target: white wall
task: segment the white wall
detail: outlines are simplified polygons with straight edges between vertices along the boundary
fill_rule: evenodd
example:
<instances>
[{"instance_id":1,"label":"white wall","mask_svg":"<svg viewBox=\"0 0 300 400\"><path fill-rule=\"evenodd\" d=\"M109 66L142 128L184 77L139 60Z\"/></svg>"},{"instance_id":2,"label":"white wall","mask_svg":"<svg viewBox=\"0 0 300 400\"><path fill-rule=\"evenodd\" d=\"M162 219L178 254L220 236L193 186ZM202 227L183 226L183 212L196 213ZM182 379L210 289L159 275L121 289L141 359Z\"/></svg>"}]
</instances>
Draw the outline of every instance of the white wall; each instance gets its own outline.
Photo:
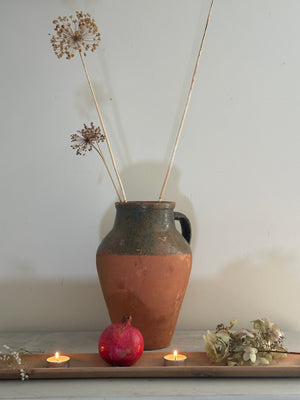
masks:
<instances>
[{"instance_id":1,"label":"white wall","mask_svg":"<svg viewBox=\"0 0 300 400\"><path fill-rule=\"evenodd\" d=\"M0 230L0 330L101 329L110 323L96 274L95 253L99 242L109 230L113 222L116 197L102 165L94 153L80 159L70 147L70 134L97 117L79 58L69 61L57 59L50 45L48 33L52 33L52 20L60 15L71 15L76 10L89 11L95 18L103 38L97 52L87 57L86 61L95 89L129 200L154 200L158 197L183 109L209 6L210 0L25 0L2 0L0 4L1 104L0 183L1 187ZM268 316L284 329L300 329L299 307L300 303L300 194L299 73L300 69L299 24L300 4L299 0L215 0L213 11L190 105L174 167L164 199L176 201L178 210L186 213L192 220L194 264L190 282L178 324L179 328L207 328L235 317L245 326L254 318Z\"/></svg>"}]
</instances>

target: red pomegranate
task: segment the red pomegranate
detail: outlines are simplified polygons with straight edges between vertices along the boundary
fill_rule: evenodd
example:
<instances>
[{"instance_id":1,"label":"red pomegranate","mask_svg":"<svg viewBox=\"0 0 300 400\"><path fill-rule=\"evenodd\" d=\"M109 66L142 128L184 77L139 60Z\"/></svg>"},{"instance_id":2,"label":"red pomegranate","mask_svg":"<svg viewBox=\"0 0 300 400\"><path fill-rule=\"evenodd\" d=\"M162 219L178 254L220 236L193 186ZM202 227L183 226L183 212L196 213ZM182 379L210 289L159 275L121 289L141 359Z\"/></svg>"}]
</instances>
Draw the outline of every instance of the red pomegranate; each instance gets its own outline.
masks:
<instances>
[{"instance_id":1,"label":"red pomegranate","mask_svg":"<svg viewBox=\"0 0 300 400\"><path fill-rule=\"evenodd\" d=\"M141 332L136 328L131 325L132 317L123 317L121 323L115 323L108 326L103 332L100 337L98 347L99 353L103 360L112 365L129 366L135 363L142 355L144 348L144 341Z\"/></svg>"}]
</instances>

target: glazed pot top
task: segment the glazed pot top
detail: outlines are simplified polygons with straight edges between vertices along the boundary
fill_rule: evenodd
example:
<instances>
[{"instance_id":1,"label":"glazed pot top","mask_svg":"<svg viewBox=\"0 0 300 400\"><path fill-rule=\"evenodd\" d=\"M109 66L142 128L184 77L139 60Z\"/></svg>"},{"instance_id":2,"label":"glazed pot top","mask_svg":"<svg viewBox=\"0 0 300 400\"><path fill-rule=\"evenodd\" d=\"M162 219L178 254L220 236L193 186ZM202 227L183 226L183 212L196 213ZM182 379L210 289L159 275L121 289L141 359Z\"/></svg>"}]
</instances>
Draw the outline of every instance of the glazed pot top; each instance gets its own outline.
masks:
<instances>
[{"instance_id":1,"label":"glazed pot top","mask_svg":"<svg viewBox=\"0 0 300 400\"><path fill-rule=\"evenodd\" d=\"M188 254L192 252L185 238L183 231L182 235L176 228L175 223L175 219L188 219L181 213L174 213L175 202L161 201L130 201L125 203L116 203L116 214L113 227L109 234L102 241L98 249L98 253L113 254L146 254L151 255L174 254ZM180 214L180 218L178 218L178 214Z\"/></svg>"},{"instance_id":2,"label":"glazed pot top","mask_svg":"<svg viewBox=\"0 0 300 400\"><path fill-rule=\"evenodd\" d=\"M175 207L175 202L167 201L126 201L128 202L121 203L119 202L115 203L115 207L118 208L146 208L167 209L174 209Z\"/></svg>"}]
</instances>

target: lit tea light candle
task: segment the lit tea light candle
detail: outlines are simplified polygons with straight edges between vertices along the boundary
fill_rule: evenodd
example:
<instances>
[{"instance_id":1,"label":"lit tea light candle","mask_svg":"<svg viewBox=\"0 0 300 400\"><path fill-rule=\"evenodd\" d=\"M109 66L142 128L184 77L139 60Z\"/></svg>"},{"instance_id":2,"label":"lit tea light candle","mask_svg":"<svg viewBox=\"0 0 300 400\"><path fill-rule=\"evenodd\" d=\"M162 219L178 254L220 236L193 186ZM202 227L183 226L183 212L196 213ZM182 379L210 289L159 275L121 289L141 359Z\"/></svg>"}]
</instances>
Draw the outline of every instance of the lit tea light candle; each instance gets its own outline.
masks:
<instances>
[{"instance_id":1,"label":"lit tea light candle","mask_svg":"<svg viewBox=\"0 0 300 400\"><path fill-rule=\"evenodd\" d=\"M53 368L63 367L67 367L69 366L70 356L60 355L57 351L54 356L47 358L47 366Z\"/></svg>"},{"instance_id":2,"label":"lit tea light candle","mask_svg":"<svg viewBox=\"0 0 300 400\"><path fill-rule=\"evenodd\" d=\"M179 353L175 350L172 354L168 354L163 357L164 359L164 365L167 366L180 366L185 365L187 358L188 357L182 354L177 354Z\"/></svg>"}]
</instances>

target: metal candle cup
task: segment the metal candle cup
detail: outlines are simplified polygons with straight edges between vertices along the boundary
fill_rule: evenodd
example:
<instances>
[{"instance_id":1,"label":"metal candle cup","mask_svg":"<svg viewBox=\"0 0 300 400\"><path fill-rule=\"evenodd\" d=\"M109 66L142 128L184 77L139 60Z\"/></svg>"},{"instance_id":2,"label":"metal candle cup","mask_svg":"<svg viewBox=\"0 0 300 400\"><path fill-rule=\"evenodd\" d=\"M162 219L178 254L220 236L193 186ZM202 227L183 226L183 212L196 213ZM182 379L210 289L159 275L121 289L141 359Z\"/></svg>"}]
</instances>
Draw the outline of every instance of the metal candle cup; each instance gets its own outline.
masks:
<instances>
[{"instance_id":1,"label":"metal candle cup","mask_svg":"<svg viewBox=\"0 0 300 400\"><path fill-rule=\"evenodd\" d=\"M54 356L47 358L47 366L51 368L61 368L68 367L69 365L70 358L69 356L59 355L59 353L57 351Z\"/></svg>"},{"instance_id":2,"label":"metal candle cup","mask_svg":"<svg viewBox=\"0 0 300 400\"><path fill-rule=\"evenodd\" d=\"M186 356L182 354L178 354L176 350L171 354L168 354L163 357L164 359L164 365L167 366L183 366L186 364L187 356Z\"/></svg>"}]
</instances>

